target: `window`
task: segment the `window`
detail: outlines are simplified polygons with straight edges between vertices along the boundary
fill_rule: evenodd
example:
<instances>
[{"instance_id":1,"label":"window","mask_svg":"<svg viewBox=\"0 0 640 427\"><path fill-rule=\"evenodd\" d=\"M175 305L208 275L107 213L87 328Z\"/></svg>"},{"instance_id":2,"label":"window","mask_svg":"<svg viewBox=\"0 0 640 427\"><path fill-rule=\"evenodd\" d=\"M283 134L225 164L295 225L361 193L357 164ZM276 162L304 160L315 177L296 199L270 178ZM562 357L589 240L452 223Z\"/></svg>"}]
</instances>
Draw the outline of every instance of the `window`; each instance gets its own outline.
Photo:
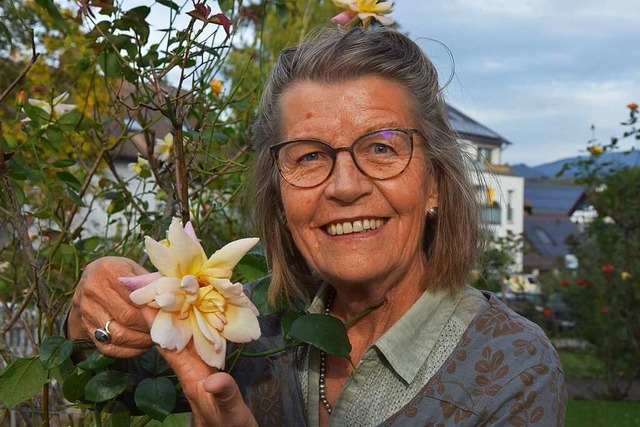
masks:
<instances>
[{"instance_id":1,"label":"window","mask_svg":"<svg viewBox=\"0 0 640 427\"><path fill-rule=\"evenodd\" d=\"M482 147L478 147L477 156L477 162L480 164L490 164L493 162L491 161L492 155L492 151L490 148Z\"/></svg>"},{"instance_id":2,"label":"window","mask_svg":"<svg viewBox=\"0 0 640 427\"><path fill-rule=\"evenodd\" d=\"M514 217L513 206L513 197L514 191L512 190L508 190L507 197L507 221L512 224L514 220L513 215Z\"/></svg>"}]
</instances>

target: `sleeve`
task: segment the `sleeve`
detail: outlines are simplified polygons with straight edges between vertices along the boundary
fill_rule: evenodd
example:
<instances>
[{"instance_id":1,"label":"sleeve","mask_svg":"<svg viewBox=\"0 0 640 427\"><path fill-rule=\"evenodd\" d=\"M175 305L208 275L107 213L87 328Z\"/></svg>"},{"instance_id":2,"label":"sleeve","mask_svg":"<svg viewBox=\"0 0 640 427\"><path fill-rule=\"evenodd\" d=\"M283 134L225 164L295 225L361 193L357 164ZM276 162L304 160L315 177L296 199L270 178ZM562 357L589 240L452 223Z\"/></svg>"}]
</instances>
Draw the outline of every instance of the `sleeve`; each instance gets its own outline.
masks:
<instances>
[{"instance_id":1,"label":"sleeve","mask_svg":"<svg viewBox=\"0 0 640 427\"><path fill-rule=\"evenodd\" d=\"M513 378L504 386L496 397L495 402L499 402L499 406L489 419L489 425L508 426L564 426L565 415L567 402L567 393L564 381L564 374L558 366L539 364L525 370Z\"/></svg>"}]
</instances>

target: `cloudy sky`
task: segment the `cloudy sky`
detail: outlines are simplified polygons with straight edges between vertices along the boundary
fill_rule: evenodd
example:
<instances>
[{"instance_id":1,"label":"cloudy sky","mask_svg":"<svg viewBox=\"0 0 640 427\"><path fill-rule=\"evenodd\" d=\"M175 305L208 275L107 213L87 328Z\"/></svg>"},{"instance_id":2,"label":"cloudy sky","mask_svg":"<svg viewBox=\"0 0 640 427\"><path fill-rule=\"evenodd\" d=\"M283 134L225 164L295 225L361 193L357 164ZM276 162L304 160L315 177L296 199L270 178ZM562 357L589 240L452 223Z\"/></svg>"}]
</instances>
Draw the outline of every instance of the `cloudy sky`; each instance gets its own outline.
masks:
<instances>
[{"instance_id":1,"label":"cloudy sky","mask_svg":"<svg viewBox=\"0 0 640 427\"><path fill-rule=\"evenodd\" d=\"M422 38L419 42L432 56L444 80L450 75L452 67L444 49L436 43L425 38L435 39L447 45L455 57L455 77L445 91L448 102L474 119L486 125L513 143L504 153L503 161L510 164L525 163L531 166L579 154L593 136L603 141L623 130L619 123L628 117L627 103L640 101L640 54L638 48L639 21L638 0L580 1L554 0L396 0L393 16L413 40Z\"/></svg>"}]
</instances>

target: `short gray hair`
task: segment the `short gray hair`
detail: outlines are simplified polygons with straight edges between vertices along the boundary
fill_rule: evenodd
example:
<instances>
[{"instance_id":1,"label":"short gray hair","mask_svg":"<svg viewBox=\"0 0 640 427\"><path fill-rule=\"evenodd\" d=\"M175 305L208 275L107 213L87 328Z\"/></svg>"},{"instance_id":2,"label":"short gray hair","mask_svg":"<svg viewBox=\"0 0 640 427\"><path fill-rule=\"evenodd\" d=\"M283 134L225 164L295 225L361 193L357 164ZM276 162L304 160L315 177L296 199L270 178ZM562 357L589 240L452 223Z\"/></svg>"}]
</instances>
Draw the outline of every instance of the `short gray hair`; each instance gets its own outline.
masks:
<instances>
[{"instance_id":1,"label":"short gray hair","mask_svg":"<svg viewBox=\"0 0 640 427\"><path fill-rule=\"evenodd\" d=\"M279 297L293 298L307 295L314 282L313 273L296 247L286 227L279 189L279 175L268 148L282 139L280 100L284 91L295 82L308 81L325 83L342 82L366 76L375 76L391 80L402 85L412 97L411 101L415 122L424 139L423 144L427 160L427 170L439 193L437 216L425 218L426 223L423 248L428 257L432 274L427 286L431 289L461 290L467 282L469 273L476 263L479 245L479 215L475 191L464 159L465 155L448 121L446 106L440 92L437 71L420 47L409 38L396 30L384 28L342 30L336 27L323 30L300 45L282 51L265 84L258 115L253 129L252 144L257 153L251 179L255 206L254 221L263 243L272 273L269 297L273 303Z\"/></svg>"}]
</instances>

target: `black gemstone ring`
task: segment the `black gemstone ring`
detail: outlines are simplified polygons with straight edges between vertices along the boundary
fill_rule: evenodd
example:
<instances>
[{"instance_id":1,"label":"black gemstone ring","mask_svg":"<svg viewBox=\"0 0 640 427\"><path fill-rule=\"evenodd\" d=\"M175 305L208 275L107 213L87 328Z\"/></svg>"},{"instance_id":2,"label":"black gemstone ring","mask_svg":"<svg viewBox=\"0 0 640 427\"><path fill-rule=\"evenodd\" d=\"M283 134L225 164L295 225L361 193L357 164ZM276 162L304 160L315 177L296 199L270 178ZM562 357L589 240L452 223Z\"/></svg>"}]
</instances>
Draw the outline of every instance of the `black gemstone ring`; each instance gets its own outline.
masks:
<instances>
[{"instance_id":1,"label":"black gemstone ring","mask_svg":"<svg viewBox=\"0 0 640 427\"><path fill-rule=\"evenodd\" d=\"M107 321L104 327L105 328L100 328L95 331L94 335L96 340L101 343L105 344L111 341L111 334L109 330L109 326L111 323L113 319L108 321Z\"/></svg>"}]
</instances>

